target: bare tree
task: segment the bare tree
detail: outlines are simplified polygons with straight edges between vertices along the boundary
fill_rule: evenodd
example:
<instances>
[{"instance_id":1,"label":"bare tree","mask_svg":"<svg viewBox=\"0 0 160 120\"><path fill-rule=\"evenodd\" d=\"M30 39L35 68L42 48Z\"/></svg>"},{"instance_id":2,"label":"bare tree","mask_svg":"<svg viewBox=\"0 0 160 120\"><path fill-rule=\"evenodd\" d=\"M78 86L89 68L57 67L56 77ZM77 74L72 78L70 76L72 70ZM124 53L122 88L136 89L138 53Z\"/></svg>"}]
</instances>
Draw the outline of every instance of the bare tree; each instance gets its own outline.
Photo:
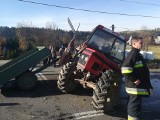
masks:
<instances>
[{"instance_id":1,"label":"bare tree","mask_svg":"<svg viewBox=\"0 0 160 120\"><path fill-rule=\"evenodd\" d=\"M44 28L55 30L58 28L56 24L53 22L49 22L49 20L46 24L46 27Z\"/></svg>"},{"instance_id":2,"label":"bare tree","mask_svg":"<svg viewBox=\"0 0 160 120\"><path fill-rule=\"evenodd\" d=\"M46 28L44 32L44 35L45 45L50 45L48 44L56 46L58 43L56 43L60 40L56 40L59 38L57 37L58 35L56 31L58 28L54 22L47 22L46 24Z\"/></svg>"},{"instance_id":3,"label":"bare tree","mask_svg":"<svg viewBox=\"0 0 160 120\"><path fill-rule=\"evenodd\" d=\"M18 37L19 41L19 46L20 50L25 51L29 50L29 49L33 48L34 45L32 44L33 36L32 37L33 33L31 28L33 27L33 26L31 22L30 23L26 22L21 22L23 23L19 23L17 24L16 35Z\"/></svg>"},{"instance_id":4,"label":"bare tree","mask_svg":"<svg viewBox=\"0 0 160 120\"><path fill-rule=\"evenodd\" d=\"M144 25L143 27L142 25L141 31L140 29L139 34L143 37L144 41L143 45L144 43L143 48L143 49L148 51L149 44L151 43L151 33L148 27Z\"/></svg>"}]
</instances>

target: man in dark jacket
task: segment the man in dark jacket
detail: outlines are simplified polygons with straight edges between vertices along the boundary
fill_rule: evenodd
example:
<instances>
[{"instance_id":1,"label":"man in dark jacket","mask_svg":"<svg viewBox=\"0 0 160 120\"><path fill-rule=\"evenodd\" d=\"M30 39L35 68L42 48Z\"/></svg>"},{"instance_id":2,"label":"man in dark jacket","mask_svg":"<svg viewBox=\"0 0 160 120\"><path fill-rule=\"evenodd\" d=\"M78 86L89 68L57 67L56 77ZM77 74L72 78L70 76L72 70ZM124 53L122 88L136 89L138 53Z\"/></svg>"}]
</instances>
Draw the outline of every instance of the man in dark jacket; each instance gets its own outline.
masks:
<instances>
[{"instance_id":1,"label":"man in dark jacket","mask_svg":"<svg viewBox=\"0 0 160 120\"><path fill-rule=\"evenodd\" d=\"M143 57L140 53L140 51L143 45L143 41L142 37L137 36L133 36L135 37L132 37L131 42L132 49L129 53L122 65L121 70L123 75L125 76L126 82L125 81L126 87L126 91L129 97L128 104L128 120L140 120L141 108L141 97L144 96L149 96L150 94L150 89L152 89L152 87L150 81L150 75L149 70L145 61Z\"/></svg>"}]
</instances>

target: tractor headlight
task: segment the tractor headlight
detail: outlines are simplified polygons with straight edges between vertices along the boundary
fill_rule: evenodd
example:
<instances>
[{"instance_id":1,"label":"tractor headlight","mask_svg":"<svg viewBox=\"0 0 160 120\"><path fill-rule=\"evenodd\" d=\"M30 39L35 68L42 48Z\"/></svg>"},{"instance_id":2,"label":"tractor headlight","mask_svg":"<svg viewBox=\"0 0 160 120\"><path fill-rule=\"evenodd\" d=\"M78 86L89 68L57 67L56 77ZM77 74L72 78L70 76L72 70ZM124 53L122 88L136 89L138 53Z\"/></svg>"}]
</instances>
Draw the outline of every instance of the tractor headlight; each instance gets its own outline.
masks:
<instances>
[{"instance_id":1,"label":"tractor headlight","mask_svg":"<svg viewBox=\"0 0 160 120\"><path fill-rule=\"evenodd\" d=\"M87 62L89 58L90 57L86 54L82 53L80 57L78 62L83 65L85 65Z\"/></svg>"},{"instance_id":2,"label":"tractor headlight","mask_svg":"<svg viewBox=\"0 0 160 120\"><path fill-rule=\"evenodd\" d=\"M87 62L89 57L88 56L84 58L84 61Z\"/></svg>"},{"instance_id":3,"label":"tractor headlight","mask_svg":"<svg viewBox=\"0 0 160 120\"><path fill-rule=\"evenodd\" d=\"M81 59L84 59L84 55L82 53Z\"/></svg>"}]
</instances>

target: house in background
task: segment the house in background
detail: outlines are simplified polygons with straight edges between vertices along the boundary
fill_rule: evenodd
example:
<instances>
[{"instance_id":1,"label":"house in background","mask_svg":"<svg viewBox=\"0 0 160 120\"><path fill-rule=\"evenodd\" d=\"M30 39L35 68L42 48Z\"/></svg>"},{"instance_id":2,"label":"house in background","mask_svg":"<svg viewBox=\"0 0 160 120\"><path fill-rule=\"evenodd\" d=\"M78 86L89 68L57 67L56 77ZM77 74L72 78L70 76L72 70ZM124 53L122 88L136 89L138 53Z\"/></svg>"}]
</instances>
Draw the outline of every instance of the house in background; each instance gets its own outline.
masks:
<instances>
[{"instance_id":1,"label":"house in background","mask_svg":"<svg viewBox=\"0 0 160 120\"><path fill-rule=\"evenodd\" d=\"M159 35L155 38L154 39L155 44L160 44L160 35Z\"/></svg>"}]
</instances>

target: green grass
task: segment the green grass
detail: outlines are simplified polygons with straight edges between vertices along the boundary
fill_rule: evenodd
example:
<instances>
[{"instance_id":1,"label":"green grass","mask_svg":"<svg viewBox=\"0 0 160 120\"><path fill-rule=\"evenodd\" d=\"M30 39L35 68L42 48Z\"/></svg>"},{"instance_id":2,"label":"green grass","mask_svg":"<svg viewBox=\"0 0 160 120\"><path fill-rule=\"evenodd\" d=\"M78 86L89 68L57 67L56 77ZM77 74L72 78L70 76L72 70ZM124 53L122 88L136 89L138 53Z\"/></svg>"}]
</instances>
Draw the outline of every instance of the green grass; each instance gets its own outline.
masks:
<instances>
[{"instance_id":1,"label":"green grass","mask_svg":"<svg viewBox=\"0 0 160 120\"><path fill-rule=\"evenodd\" d=\"M152 51L154 54L154 60L148 62L148 65L151 70L149 71L156 72L160 72L160 46L155 45L151 45L148 47L148 51Z\"/></svg>"},{"instance_id":2,"label":"green grass","mask_svg":"<svg viewBox=\"0 0 160 120\"><path fill-rule=\"evenodd\" d=\"M156 46L150 45L148 48L150 52L151 50L154 54L155 61L156 60L160 60L160 46Z\"/></svg>"}]
</instances>

